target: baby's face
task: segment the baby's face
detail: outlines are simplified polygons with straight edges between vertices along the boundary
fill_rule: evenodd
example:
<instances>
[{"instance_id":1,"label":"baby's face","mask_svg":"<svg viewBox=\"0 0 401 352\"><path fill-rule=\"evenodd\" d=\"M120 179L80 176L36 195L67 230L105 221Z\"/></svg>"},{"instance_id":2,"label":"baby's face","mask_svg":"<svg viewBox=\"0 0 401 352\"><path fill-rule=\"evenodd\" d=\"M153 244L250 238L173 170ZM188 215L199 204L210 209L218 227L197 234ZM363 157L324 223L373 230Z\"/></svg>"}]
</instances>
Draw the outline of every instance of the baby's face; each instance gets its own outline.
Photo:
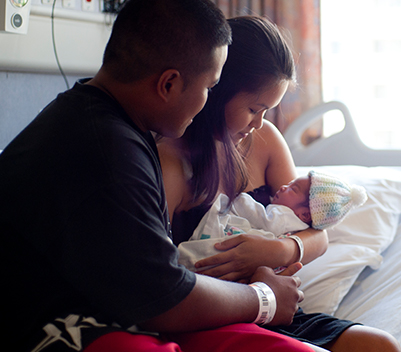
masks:
<instances>
[{"instance_id":1,"label":"baby's face","mask_svg":"<svg viewBox=\"0 0 401 352\"><path fill-rule=\"evenodd\" d=\"M288 207L295 211L297 207L301 204L305 203L309 198L310 180L308 176L303 176L305 177L300 177L294 180L287 185L281 186L274 196L271 204L283 205Z\"/></svg>"}]
</instances>

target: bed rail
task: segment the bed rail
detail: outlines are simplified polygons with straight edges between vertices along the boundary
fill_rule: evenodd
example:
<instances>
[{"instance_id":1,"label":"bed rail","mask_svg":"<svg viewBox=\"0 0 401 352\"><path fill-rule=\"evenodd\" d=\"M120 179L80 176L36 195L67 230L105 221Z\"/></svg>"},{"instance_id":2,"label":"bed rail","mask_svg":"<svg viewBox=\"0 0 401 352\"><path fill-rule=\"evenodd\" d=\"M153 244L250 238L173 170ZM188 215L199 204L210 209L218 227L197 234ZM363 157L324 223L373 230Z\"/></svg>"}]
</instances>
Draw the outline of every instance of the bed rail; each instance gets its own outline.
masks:
<instances>
[{"instance_id":1,"label":"bed rail","mask_svg":"<svg viewBox=\"0 0 401 352\"><path fill-rule=\"evenodd\" d=\"M401 166L401 150L392 150L372 149L367 146L361 141L350 113L346 105L340 102L332 101L317 106L305 112L291 124L283 134L290 148L296 165L301 166L336 165L386 166ZM308 145L304 145L301 140L302 135L310 126L321 118L323 114L332 110L339 110L343 115L345 122L345 126L343 130L326 138L324 137L317 140Z\"/></svg>"}]
</instances>

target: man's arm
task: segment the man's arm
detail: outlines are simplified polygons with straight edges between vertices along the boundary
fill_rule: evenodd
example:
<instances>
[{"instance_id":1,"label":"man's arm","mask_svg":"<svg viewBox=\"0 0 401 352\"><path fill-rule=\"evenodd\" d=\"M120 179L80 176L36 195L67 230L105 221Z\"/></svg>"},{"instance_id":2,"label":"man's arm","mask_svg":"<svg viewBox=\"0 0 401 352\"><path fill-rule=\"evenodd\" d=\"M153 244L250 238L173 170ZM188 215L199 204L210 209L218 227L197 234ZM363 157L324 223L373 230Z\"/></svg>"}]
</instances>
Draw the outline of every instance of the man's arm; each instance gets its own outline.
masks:
<instances>
[{"instance_id":1,"label":"man's arm","mask_svg":"<svg viewBox=\"0 0 401 352\"><path fill-rule=\"evenodd\" d=\"M216 279L201 275L197 275L196 285L189 295L177 305L168 311L142 324L141 327L147 330L163 332L182 332L192 330L209 329L229 324L242 322L249 323L254 322L259 310L259 300L255 290L251 286ZM298 302L303 300L303 293L298 290L300 283L299 277L275 275L271 269L266 267L260 267L256 271L250 282L263 281L272 289L276 296L277 310L271 325L290 324L298 307ZM299 270L300 265L291 269L294 271Z\"/></svg>"}]
</instances>

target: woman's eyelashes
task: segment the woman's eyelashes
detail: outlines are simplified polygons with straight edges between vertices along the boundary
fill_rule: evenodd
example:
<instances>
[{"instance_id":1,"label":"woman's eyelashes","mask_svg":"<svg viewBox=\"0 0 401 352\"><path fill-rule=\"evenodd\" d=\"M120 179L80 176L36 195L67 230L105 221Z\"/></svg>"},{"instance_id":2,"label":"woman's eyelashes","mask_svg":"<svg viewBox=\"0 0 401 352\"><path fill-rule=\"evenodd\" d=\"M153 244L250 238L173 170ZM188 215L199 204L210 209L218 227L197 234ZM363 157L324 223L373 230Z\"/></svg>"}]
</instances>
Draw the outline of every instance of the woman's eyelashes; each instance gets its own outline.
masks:
<instances>
[{"instance_id":1,"label":"woman's eyelashes","mask_svg":"<svg viewBox=\"0 0 401 352\"><path fill-rule=\"evenodd\" d=\"M208 89L208 93L212 93L213 88L219 83L219 81L215 81L217 82L214 82L212 86L208 88L206 89Z\"/></svg>"},{"instance_id":2,"label":"woman's eyelashes","mask_svg":"<svg viewBox=\"0 0 401 352\"><path fill-rule=\"evenodd\" d=\"M262 117L264 117L266 114L268 110L269 109L255 109L249 108L250 113L254 115L261 113L262 113Z\"/></svg>"}]
</instances>

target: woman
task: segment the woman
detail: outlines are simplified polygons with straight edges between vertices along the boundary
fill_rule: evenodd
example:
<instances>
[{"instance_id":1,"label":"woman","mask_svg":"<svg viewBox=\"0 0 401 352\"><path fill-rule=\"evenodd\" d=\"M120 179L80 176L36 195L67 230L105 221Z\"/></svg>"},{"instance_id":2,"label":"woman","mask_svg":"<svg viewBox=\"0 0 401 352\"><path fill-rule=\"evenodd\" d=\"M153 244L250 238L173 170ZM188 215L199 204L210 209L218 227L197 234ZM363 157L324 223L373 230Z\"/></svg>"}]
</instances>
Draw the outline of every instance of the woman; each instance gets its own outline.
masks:
<instances>
[{"instance_id":1,"label":"woman","mask_svg":"<svg viewBox=\"0 0 401 352\"><path fill-rule=\"evenodd\" d=\"M289 182L297 176L291 155L283 138L277 129L263 118L267 110L274 108L281 100L288 87L295 85L295 69L290 49L274 25L261 19L248 17L229 20L237 41L229 47L229 58L224 67L219 84L213 88L205 107L188 128L183 138L179 140L162 140L159 144L159 150L162 163L170 216L174 216L173 226L174 240L176 244L189 238L201 217L213 200L218 190L233 198L242 191L251 191L262 186L268 185L269 195L273 195L281 185ZM201 262L199 267L211 264L225 264L205 273L228 280L238 280L248 276L260 265L266 265L271 267L284 266L296 261L299 257L298 248L293 240L277 241L259 241L255 238L245 237L225 242L223 246L227 250L231 245L237 251L243 249L245 255L254 249L266 246L266 253L270 254L267 262L264 254L261 262L255 262L251 267L241 268L234 263L227 264L228 256L234 255L233 251L224 252L221 256ZM305 264L324 253L327 247L327 237L325 232L320 232L310 229L299 235L304 242L305 250L303 263ZM267 193L257 190L258 195ZM186 223L189 217L192 224ZM192 215L197 218L192 222ZM180 221L185 221L185 227Z\"/></svg>"},{"instance_id":2,"label":"woman","mask_svg":"<svg viewBox=\"0 0 401 352\"><path fill-rule=\"evenodd\" d=\"M188 239L200 220L219 192L225 193L232 200L242 191L248 192L258 200L267 203L280 186L296 178L295 167L287 145L278 130L263 118L267 111L278 105L289 86L295 85L295 73L293 57L287 44L275 26L265 19L254 17L240 17L229 20L232 31L233 41L218 85L213 88L206 105L188 128L184 136L178 140L161 140L158 145L165 184L168 206L173 228L173 237L176 244ZM204 270L203 274L233 281L246 281L258 266L280 267L290 265L299 259L299 247L293 239L277 240L268 239L258 236L243 235L227 240L216 246L222 253L198 262L196 266L202 273L202 267L216 265L213 269ZM288 327L276 327L275 330L333 351L400 351L399 345L392 336L379 330L357 325L348 321L341 321L325 314L307 315L299 311L294 318L294 323ZM327 247L327 236L325 232L309 229L297 234L302 240L305 248L303 263L307 263L324 253ZM322 351L321 347L314 347L316 351Z\"/></svg>"}]
</instances>

